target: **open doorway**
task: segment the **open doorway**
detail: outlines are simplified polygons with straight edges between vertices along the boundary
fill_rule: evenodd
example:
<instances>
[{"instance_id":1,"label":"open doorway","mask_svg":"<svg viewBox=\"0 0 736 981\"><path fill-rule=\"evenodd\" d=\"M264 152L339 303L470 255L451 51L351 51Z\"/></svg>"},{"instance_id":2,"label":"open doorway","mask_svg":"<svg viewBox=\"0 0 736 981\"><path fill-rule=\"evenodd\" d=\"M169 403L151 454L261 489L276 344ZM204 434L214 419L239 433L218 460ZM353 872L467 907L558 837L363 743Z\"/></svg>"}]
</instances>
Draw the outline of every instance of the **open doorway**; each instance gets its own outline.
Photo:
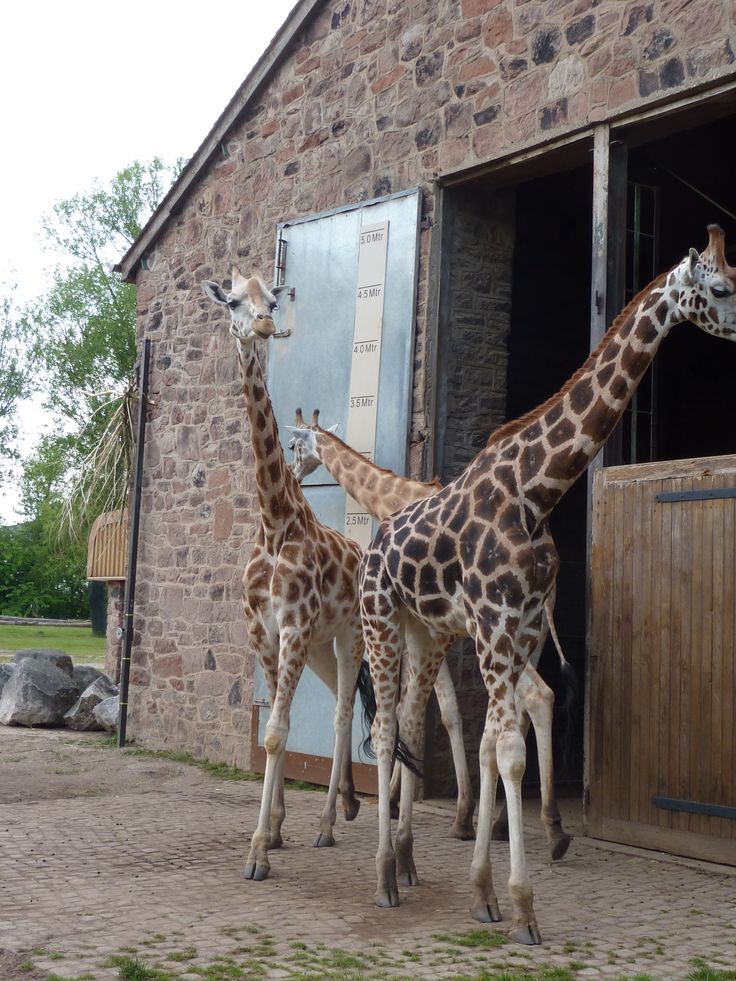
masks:
<instances>
[{"instance_id":1,"label":"open doorway","mask_svg":"<svg viewBox=\"0 0 736 981\"><path fill-rule=\"evenodd\" d=\"M502 170L442 189L442 280L439 316L437 426L437 472L444 481L454 478L484 444L491 430L546 400L582 364L590 349L593 182L591 145L582 143L575 160L542 159L524 179ZM678 120L688 137L673 133L674 118L655 128L641 123L615 135L625 145L626 208L608 217L625 255L625 288L617 302L617 309L659 273L681 259L692 246L702 251L707 241L706 225L714 221L724 226L731 265L736 261L736 207L725 154L703 152L721 144L730 116L695 127ZM736 453L736 417L730 404L736 370L736 344L721 343L686 324L671 332L621 426L611 464ZM582 686L585 675L587 487L580 479L552 514L551 526L561 558L555 618L564 648ZM458 691L471 767L477 768L477 751L487 703L471 644L458 644L449 660ZM584 743L582 693L571 720L556 711L554 734L558 783L574 788L581 786ZM427 792L429 796L455 793L449 749L436 708L429 707L426 752ZM559 693L558 656L549 641L540 664L541 675ZM533 792L539 781L533 737L528 744L525 788ZM572 738L564 755L559 750L572 720Z\"/></svg>"},{"instance_id":2,"label":"open doorway","mask_svg":"<svg viewBox=\"0 0 736 981\"><path fill-rule=\"evenodd\" d=\"M445 483L458 474L480 450L493 430L544 401L582 364L589 351L592 199L592 168L586 151L576 166L502 187L483 177L443 192L443 273L438 362L438 472ZM562 559L556 617L561 643L583 687L585 635L586 485L583 479L568 494L553 515L552 529ZM457 688L472 775L477 779L477 752L488 702L471 643L457 643L448 660ZM448 742L435 705L429 705L425 754L426 794L431 797L455 793ZM579 700L571 715L556 714L554 744L568 749L555 760L559 782L581 786L583 705ZM555 691L560 688L559 661L550 640L539 664L543 678ZM533 736L529 737L525 786L532 793L540 784Z\"/></svg>"},{"instance_id":3,"label":"open doorway","mask_svg":"<svg viewBox=\"0 0 736 981\"><path fill-rule=\"evenodd\" d=\"M686 138L680 133L641 145L628 152L627 287L631 289L647 282L636 283L651 262L658 272L673 266L694 246L700 252L707 243L707 224L718 223L725 229L729 263L736 264L736 193L726 155L704 150L722 145L725 131L733 127L733 116L688 129ZM626 441L623 463L722 455L736 452L736 414L733 410L733 387L736 376L736 345L718 343L704 333L682 324L665 341L651 371L651 438L646 438L647 421L639 420L635 453L630 438ZM636 197L648 203L635 214L634 205ZM637 240L642 243L651 238L652 245L637 250Z\"/></svg>"}]
</instances>

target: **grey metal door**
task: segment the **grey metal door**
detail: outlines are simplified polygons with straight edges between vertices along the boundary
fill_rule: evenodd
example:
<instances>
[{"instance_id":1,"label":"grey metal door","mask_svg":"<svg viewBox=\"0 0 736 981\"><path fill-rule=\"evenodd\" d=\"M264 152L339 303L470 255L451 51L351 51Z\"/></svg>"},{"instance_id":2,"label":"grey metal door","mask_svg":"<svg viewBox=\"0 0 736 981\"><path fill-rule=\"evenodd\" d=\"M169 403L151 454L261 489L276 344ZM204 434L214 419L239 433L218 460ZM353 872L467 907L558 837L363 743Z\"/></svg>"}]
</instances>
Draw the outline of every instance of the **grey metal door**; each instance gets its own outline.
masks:
<instances>
[{"instance_id":1,"label":"grey metal door","mask_svg":"<svg viewBox=\"0 0 736 981\"><path fill-rule=\"evenodd\" d=\"M280 297L277 327L292 330L288 338L273 341L269 348L268 385L287 461L291 458L285 426L293 424L295 409L301 406L307 419L319 407L322 426L338 425L338 435L346 438L350 408L350 387L358 290L358 266L362 230L387 226L383 299L383 323L377 393L375 459L378 464L404 474L407 458L410 417L419 224L421 207L420 191L416 189L363 204L280 225L278 231L277 261L280 281L288 288ZM332 717L335 705L333 696L308 669L299 684L292 709L288 750L291 755L331 757L333 749ZM305 481L305 496L321 521L342 531L345 524L346 494L321 467ZM264 680L258 668L255 691L258 716L258 745L262 745L268 713L268 698ZM353 729L353 759L365 761L357 750L363 737L357 711Z\"/></svg>"}]
</instances>

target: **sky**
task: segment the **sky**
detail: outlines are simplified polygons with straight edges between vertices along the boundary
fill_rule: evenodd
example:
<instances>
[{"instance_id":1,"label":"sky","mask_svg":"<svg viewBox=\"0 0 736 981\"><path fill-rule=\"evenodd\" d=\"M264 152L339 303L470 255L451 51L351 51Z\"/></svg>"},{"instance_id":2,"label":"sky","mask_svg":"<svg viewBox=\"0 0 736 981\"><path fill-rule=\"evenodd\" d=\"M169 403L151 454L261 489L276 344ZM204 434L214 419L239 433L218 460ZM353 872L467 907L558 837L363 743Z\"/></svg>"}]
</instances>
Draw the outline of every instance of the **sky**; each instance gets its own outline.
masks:
<instances>
[{"instance_id":1,"label":"sky","mask_svg":"<svg viewBox=\"0 0 736 981\"><path fill-rule=\"evenodd\" d=\"M0 132L0 190L2 213L0 237L0 290L14 282L20 302L42 292L55 257L41 247L41 221L57 201L88 191L96 179L104 184L130 162L160 156L166 163L192 156L293 7L296 0L219 0L214 8L193 7L171 0L128 0L123 4L84 0L29 0L4 4L0 18ZM21 406L19 450L27 454L50 423L36 404ZM0 524L18 521L17 497L12 486L0 488Z\"/></svg>"}]
</instances>

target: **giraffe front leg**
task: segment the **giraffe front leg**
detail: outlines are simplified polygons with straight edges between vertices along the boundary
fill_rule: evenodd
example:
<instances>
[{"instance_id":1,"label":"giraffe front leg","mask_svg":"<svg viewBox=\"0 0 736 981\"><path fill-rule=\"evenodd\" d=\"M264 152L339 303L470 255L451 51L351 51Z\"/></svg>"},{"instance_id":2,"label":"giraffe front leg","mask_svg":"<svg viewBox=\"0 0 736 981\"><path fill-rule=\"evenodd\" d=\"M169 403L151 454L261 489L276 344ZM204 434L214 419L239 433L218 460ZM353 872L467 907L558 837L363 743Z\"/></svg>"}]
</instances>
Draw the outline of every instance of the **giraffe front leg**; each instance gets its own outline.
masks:
<instances>
[{"instance_id":1,"label":"giraffe front leg","mask_svg":"<svg viewBox=\"0 0 736 981\"><path fill-rule=\"evenodd\" d=\"M257 827L252 836L244 873L244 878L260 881L268 877L270 869L268 851L271 839L271 816L274 800L279 798L277 787L279 780L278 756L266 749L267 758ZM247 617L251 641L256 651L265 679L271 704L275 705L278 683L278 644L267 634L259 620ZM279 742L273 743L273 737L269 744L273 747ZM283 793L281 799L283 807Z\"/></svg>"},{"instance_id":2,"label":"giraffe front leg","mask_svg":"<svg viewBox=\"0 0 736 981\"><path fill-rule=\"evenodd\" d=\"M284 819L283 796L283 777L284 759L289 729L289 713L295 690L306 662L308 639L308 631L281 631L278 664L276 671L275 698L272 694L272 708L266 727L264 742L267 757L262 797L257 828L251 840L251 845L244 872L245 878L260 881L268 877L270 869L268 851L272 841L281 844L281 827ZM273 664L269 662L269 692L273 691Z\"/></svg>"},{"instance_id":3,"label":"giraffe front leg","mask_svg":"<svg viewBox=\"0 0 736 981\"><path fill-rule=\"evenodd\" d=\"M256 830L253 834L244 873L246 879L261 881L268 877L270 870L268 851L272 837L271 819L272 808L288 733L288 726L275 725L269 720L264 741L267 757L259 818Z\"/></svg>"},{"instance_id":4,"label":"giraffe front leg","mask_svg":"<svg viewBox=\"0 0 736 981\"><path fill-rule=\"evenodd\" d=\"M285 753L282 753L277 764L269 824L270 831L268 849L277 849L283 846L283 841L281 833L282 826L285 819L284 778Z\"/></svg>"},{"instance_id":5,"label":"giraffe front leg","mask_svg":"<svg viewBox=\"0 0 736 981\"><path fill-rule=\"evenodd\" d=\"M503 841L507 842L509 838L508 817L506 801L504 799L496 816L494 819L492 829L492 839L498 841ZM517 712L519 720L520 732L526 741L531 722L530 717L526 711L525 703L522 699L518 697L519 694L517 686Z\"/></svg>"},{"instance_id":6,"label":"giraffe front leg","mask_svg":"<svg viewBox=\"0 0 736 981\"><path fill-rule=\"evenodd\" d=\"M504 783L509 822L510 860L510 873L508 886L511 899L513 916L510 937L517 942L528 945L536 945L542 943L533 908L533 892L527 870L523 838L521 796L521 782L525 768L526 756L525 742L519 730L514 707L512 702L513 719L505 722L506 727L496 741L496 752L499 772Z\"/></svg>"},{"instance_id":7,"label":"giraffe front leg","mask_svg":"<svg viewBox=\"0 0 736 981\"><path fill-rule=\"evenodd\" d=\"M496 764L495 741L492 735L488 714L481 742L479 754L480 776L480 790L477 827L474 851L471 867L471 913L476 920L485 923L501 921L501 914L497 898L493 887L491 855L491 824L494 810L498 772Z\"/></svg>"}]
</instances>

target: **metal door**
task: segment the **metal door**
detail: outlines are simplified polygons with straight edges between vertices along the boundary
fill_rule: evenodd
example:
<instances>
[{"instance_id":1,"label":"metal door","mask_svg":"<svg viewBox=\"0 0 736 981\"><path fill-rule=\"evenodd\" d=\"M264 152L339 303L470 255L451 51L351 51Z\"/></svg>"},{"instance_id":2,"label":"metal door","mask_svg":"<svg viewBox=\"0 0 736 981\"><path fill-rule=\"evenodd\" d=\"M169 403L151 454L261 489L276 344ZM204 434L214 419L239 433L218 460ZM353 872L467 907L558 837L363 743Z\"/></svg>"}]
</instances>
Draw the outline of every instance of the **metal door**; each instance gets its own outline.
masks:
<instances>
[{"instance_id":1,"label":"metal door","mask_svg":"<svg viewBox=\"0 0 736 981\"><path fill-rule=\"evenodd\" d=\"M295 409L300 406L308 420L314 408L320 408L320 423L326 427L338 423L338 435L347 436L358 286L358 267L362 230L387 225L380 368L378 377L375 458L378 464L404 474L407 458L410 417L419 224L421 199L418 189L366 203L280 225L278 230L277 263L279 280L286 288L279 298L278 328L292 331L288 338L274 340L269 347L268 386L287 462L291 457L285 426L293 424ZM319 780L333 751L332 719L335 703L332 695L307 668L302 676L292 708L287 761L287 770ZM305 496L321 521L342 531L345 523L346 494L322 467L305 481ZM268 699L263 675L256 669L257 745L262 745L268 713ZM367 762L358 750L363 737L357 710L353 730L353 759Z\"/></svg>"}]
</instances>

